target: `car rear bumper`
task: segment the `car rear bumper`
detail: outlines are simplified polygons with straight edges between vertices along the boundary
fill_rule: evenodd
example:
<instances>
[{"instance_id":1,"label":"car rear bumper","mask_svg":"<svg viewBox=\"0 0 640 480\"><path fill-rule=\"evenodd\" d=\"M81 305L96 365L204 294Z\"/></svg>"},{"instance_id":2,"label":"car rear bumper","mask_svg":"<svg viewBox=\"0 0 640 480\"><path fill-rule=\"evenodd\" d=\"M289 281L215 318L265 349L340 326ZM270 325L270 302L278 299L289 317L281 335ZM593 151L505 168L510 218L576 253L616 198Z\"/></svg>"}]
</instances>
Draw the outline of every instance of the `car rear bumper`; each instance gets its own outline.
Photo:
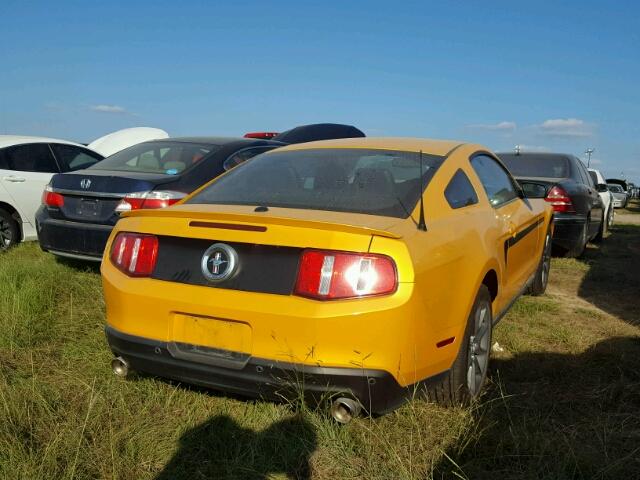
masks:
<instances>
[{"instance_id":1,"label":"car rear bumper","mask_svg":"<svg viewBox=\"0 0 640 480\"><path fill-rule=\"evenodd\" d=\"M39 242L42 249L58 255L85 260L101 261L106 244L113 227L112 225L93 224L61 220L51 218L45 209L41 207L36 216L36 226Z\"/></svg>"},{"instance_id":2,"label":"car rear bumper","mask_svg":"<svg viewBox=\"0 0 640 480\"><path fill-rule=\"evenodd\" d=\"M322 367L250 357L238 368L221 367L213 364L176 357L174 348L168 343L125 334L107 325L105 333L112 352L128 361L133 370L245 396L274 400L304 398L308 401L319 402L338 396L347 396L358 400L369 413L381 414L393 410L430 384L441 381L448 372L444 372L411 386L401 387L392 375L385 371L360 368Z\"/></svg>"},{"instance_id":3,"label":"car rear bumper","mask_svg":"<svg viewBox=\"0 0 640 480\"><path fill-rule=\"evenodd\" d=\"M567 250L571 250L578 246L582 240L582 235L585 223L587 222L586 216L574 214L560 214L556 213L554 217L554 223L553 244Z\"/></svg>"}]
</instances>

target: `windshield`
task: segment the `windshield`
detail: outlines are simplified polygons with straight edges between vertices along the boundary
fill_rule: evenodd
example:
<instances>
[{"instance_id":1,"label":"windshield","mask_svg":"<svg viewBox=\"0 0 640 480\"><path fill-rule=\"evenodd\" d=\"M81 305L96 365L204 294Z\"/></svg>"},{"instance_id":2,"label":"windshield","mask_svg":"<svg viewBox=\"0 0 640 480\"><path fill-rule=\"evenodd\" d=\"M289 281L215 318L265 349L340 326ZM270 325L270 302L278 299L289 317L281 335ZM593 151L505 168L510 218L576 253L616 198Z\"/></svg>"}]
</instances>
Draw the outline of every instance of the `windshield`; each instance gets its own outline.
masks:
<instances>
[{"instance_id":1,"label":"windshield","mask_svg":"<svg viewBox=\"0 0 640 480\"><path fill-rule=\"evenodd\" d=\"M420 154L415 152L363 149L335 149L276 151L260 155L232 170L186 202L193 204L222 204L253 205L359 213L402 218L406 218L415 207L421 192L420 179ZM422 155L423 187L427 185L445 157L429 155Z\"/></svg>"},{"instance_id":2,"label":"windshield","mask_svg":"<svg viewBox=\"0 0 640 480\"><path fill-rule=\"evenodd\" d=\"M94 165L90 169L119 171L130 172L159 173L171 175L177 175L200 161L213 150L217 148L216 146L180 142L161 141L157 142L146 142L130 147L115 154Z\"/></svg>"},{"instance_id":3,"label":"windshield","mask_svg":"<svg viewBox=\"0 0 640 480\"><path fill-rule=\"evenodd\" d=\"M501 154L500 158L514 176L521 177L567 178L570 177L569 170L569 162L568 158L563 156L526 154Z\"/></svg>"},{"instance_id":4,"label":"windshield","mask_svg":"<svg viewBox=\"0 0 640 480\"><path fill-rule=\"evenodd\" d=\"M621 186L614 184L609 184L608 187L610 191L617 193L624 193L624 191Z\"/></svg>"}]
</instances>

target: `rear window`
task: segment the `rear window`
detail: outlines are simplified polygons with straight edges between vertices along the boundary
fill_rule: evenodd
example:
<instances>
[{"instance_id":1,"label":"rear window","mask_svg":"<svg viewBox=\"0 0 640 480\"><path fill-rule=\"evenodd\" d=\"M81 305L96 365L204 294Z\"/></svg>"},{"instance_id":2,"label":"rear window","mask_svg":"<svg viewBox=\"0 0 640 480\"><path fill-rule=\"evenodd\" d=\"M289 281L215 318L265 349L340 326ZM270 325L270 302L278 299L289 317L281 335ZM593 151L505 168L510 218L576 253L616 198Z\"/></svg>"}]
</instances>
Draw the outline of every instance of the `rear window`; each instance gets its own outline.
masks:
<instances>
[{"instance_id":1,"label":"rear window","mask_svg":"<svg viewBox=\"0 0 640 480\"><path fill-rule=\"evenodd\" d=\"M570 178L569 159L563 156L544 155L510 154L501 154L500 158L514 176L521 177Z\"/></svg>"},{"instance_id":2,"label":"rear window","mask_svg":"<svg viewBox=\"0 0 640 480\"><path fill-rule=\"evenodd\" d=\"M109 157L89 168L100 170L108 170L130 172L159 173L171 175L177 175L200 161L217 147L213 146L179 142L147 142L130 147Z\"/></svg>"},{"instance_id":3,"label":"rear window","mask_svg":"<svg viewBox=\"0 0 640 480\"><path fill-rule=\"evenodd\" d=\"M415 152L363 149L313 149L292 151L276 151L260 155L237 167L190 199L187 203L196 204L225 204L267 206L357 213L406 218L415 207L421 193L420 170L420 154ZM442 156L422 155L422 187L426 186L444 160Z\"/></svg>"}]
</instances>

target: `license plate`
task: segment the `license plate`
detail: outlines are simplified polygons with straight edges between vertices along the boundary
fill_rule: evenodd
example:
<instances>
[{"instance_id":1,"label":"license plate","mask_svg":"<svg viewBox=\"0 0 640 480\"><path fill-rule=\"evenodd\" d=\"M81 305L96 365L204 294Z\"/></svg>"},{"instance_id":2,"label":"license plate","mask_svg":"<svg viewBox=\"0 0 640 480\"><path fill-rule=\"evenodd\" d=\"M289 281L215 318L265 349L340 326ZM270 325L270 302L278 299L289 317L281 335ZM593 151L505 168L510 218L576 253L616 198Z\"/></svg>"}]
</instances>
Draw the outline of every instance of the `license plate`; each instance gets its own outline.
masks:
<instances>
[{"instance_id":1,"label":"license plate","mask_svg":"<svg viewBox=\"0 0 640 480\"><path fill-rule=\"evenodd\" d=\"M77 214L85 216L98 216L98 202L94 200L80 200L77 210Z\"/></svg>"},{"instance_id":2,"label":"license plate","mask_svg":"<svg viewBox=\"0 0 640 480\"><path fill-rule=\"evenodd\" d=\"M203 354L208 348L248 354L251 354L251 344L252 334L251 327L245 323L225 320L208 317L183 314L174 314L172 325L171 340L177 344L207 347L201 350Z\"/></svg>"}]
</instances>

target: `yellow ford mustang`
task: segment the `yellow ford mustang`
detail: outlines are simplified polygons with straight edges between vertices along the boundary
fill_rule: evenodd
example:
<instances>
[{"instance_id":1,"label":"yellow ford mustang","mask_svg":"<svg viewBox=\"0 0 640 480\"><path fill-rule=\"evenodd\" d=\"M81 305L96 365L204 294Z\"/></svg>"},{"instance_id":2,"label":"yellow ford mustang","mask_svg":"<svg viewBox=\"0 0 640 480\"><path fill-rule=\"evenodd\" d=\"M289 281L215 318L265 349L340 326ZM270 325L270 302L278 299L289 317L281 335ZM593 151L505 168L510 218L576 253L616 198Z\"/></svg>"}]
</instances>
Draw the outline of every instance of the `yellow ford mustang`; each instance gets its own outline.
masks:
<instances>
[{"instance_id":1,"label":"yellow ford mustang","mask_svg":"<svg viewBox=\"0 0 640 480\"><path fill-rule=\"evenodd\" d=\"M115 355L114 372L123 374L132 369L231 392L271 398L292 389L312 395L336 398L334 416L344 422L362 406L370 413L388 412L419 390L446 404L476 397L486 379L493 327L522 292L542 293L546 287L549 269L552 211L543 200L529 199L495 156L480 145L418 139L357 138L292 145L259 156L211 182L175 206L161 210L142 210L125 214L112 233L101 265L107 309L107 338Z\"/></svg>"}]
</instances>

